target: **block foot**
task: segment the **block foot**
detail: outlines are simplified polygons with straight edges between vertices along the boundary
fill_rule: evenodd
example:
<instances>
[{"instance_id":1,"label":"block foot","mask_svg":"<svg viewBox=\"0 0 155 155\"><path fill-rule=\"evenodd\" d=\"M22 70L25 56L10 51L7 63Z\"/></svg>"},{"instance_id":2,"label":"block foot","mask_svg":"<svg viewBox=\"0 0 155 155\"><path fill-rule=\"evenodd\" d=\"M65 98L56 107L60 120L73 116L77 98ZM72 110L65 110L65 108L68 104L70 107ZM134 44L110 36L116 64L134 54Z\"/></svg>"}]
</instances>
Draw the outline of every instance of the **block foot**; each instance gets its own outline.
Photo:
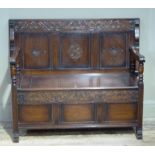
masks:
<instances>
[{"instance_id":1,"label":"block foot","mask_svg":"<svg viewBox=\"0 0 155 155\"><path fill-rule=\"evenodd\" d=\"M136 127L134 129L136 137L138 140L142 140L143 139L142 128Z\"/></svg>"}]
</instances>

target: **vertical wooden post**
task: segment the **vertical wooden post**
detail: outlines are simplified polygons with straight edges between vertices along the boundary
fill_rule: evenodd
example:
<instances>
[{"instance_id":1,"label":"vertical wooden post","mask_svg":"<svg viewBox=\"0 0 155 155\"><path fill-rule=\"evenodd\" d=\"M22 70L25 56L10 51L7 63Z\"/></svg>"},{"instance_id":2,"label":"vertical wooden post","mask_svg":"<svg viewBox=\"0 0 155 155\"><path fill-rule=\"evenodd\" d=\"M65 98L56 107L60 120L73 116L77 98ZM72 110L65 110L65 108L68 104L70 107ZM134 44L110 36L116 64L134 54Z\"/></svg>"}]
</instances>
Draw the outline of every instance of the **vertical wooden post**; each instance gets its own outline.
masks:
<instances>
[{"instance_id":1,"label":"vertical wooden post","mask_svg":"<svg viewBox=\"0 0 155 155\"><path fill-rule=\"evenodd\" d=\"M143 119L143 97L144 87L142 79L143 79L143 78L140 74L139 79L140 77L139 81L139 85L138 83L139 87L138 90L139 88L139 95L138 110L138 125L136 129L136 135L138 139L142 139L142 129L143 123L142 125Z\"/></svg>"},{"instance_id":2,"label":"vertical wooden post","mask_svg":"<svg viewBox=\"0 0 155 155\"><path fill-rule=\"evenodd\" d=\"M142 139L143 137L142 133L143 127L143 100L144 88L143 79L144 63L145 60L141 61L140 59L139 66L139 79L138 84L139 94L138 109L138 124L136 128L136 135L137 139Z\"/></svg>"},{"instance_id":3,"label":"vertical wooden post","mask_svg":"<svg viewBox=\"0 0 155 155\"><path fill-rule=\"evenodd\" d=\"M143 137L142 133L143 119L143 99L144 89L143 78L144 64L145 60L144 59L140 57L139 53L136 54L138 54L138 58L136 59L135 64L136 66L136 62L138 62L138 69L135 67L135 75L138 76L138 94L139 94L137 110L137 120L138 122L136 127L135 128L135 132L137 139L142 139ZM135 21L135 45L134 45L138 50L139 48L139 44L140 30L139 26L140 24L140 20L138 19L136 20Z\"/></svg>"},{"instance_id":4,"label":"vertical wooden post","mask_svg":"<svg viewBox=\"0 0 155 155\"><path fill-rule=\"evenodd\" d=\"M11 86L12 94L12 114L13 118L12 122L13 120L12 126L13 124L13 142L19 142L19 138L18 123L18 111L17 96L16 81L16 66L19 66L15 63L17 62L11 63L10 61L11 69L11 70L12 88ZM10 47L10 57L13 53L15 48L14 37L14 25L13 21L9 21L9 31Z\"/></svg>"},{"instance_id":5,"label":"vertical wooden post","mask_svg":"<svg viewBox=\"0 0 155 155\"><path fill-rule=\"evenodd\" d=\"M18 111L17 96L16 81L16 70L15 65L12 65L11 70L12 74L11 72L12 76L12 107L13 123L13 141L15 142L19 142L19 138L18 125Z\"/></svg>"}]
</instances>

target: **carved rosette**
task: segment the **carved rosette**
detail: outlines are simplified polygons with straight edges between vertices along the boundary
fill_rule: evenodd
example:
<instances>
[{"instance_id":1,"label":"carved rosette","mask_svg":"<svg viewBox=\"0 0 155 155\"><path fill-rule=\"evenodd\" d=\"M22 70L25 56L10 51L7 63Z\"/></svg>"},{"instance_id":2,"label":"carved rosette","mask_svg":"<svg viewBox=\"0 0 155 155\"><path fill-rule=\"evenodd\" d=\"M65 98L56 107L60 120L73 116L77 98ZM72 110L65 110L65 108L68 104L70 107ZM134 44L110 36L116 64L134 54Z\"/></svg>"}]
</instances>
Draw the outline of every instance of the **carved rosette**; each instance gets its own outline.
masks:
<instances>
[{"instance_id":1,"label":"carved rosette","mask_svg":"<svg viewBox=\"0 0 155 155\"><path fill-rule=\"evenodd\" d=\"M68 53L71 59L76 60L78 60L81 56L83 52L81 48L78 44L75 43L75 44L70 45L69 50L68 48Z\"/></svg>"},{"instance_id":2,"label":"carved rosette","mask_svg":"<svg viewBox=\"0 0 155 155\"><path fill-rule=\"evenodd\" d=\"M20 104L40 104L59 103L66 103L64 104L71 103L95 103L99 102L100 103L104 102L109 103L125 103L129 102L129 103L138 101L138 90L111 90L107 91L103 90L67 90L63 91L63 90L52 91L47 91L43 90L45 91L38 91L18 92L17 96L19 105Z\"/></svg>"}]
</instances>

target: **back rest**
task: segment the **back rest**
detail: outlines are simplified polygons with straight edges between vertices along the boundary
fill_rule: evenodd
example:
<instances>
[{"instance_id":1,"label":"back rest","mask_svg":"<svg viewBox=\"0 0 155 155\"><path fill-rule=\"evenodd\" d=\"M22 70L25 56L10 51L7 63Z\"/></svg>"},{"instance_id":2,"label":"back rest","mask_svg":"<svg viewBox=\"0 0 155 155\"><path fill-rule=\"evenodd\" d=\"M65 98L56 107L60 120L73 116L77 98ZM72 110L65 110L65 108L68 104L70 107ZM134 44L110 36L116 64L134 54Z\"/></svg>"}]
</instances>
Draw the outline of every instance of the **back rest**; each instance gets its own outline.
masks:
<instances>
[{"instance_id":1,"label":"back rest","mask_svg":"<svg viewBox=\"0 0 155 155\"><path fill-rule=\"evenodd\" d=\"M137 44L137 37L139 40L139 36L136 37L136 26L139 25L139 19L87 19L89 20L81 19L74 20L9 20L10 38L10 53L15 45L20 48L19 62L21 70L50 70L54 71L61 70L90 70L125 69L129 69L129 46Z\"/></svg>"}]
</instances>

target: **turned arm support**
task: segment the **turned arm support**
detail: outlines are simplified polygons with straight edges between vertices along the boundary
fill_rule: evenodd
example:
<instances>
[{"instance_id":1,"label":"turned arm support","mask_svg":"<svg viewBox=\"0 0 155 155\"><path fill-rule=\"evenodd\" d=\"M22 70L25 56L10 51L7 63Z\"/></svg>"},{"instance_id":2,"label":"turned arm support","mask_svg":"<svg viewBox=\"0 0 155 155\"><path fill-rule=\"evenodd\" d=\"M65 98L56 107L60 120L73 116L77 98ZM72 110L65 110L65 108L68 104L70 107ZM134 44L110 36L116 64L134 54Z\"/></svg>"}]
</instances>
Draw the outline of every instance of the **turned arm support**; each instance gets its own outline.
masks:
<instances>
[{"instance_id":1,"label":"turned arm support","mask_svg":"<svg viewBox=\"0 0 155 155\"><path fill-rule=\"evenodd\" d=\"M16 87L16 76L19 72L19 70L18 57L20 50L20 48L16 47L12 50L12 52L10 57L10 61L11 73L12 81L12 85Z\"/></svg>"},{"instance_id":2,"label":"turned arm support","mask_svg":"<svg viewBox=\"0 0 155 155\"><path fill-rule=\"evenodd\" d=\"M131 67L130 65L131 72L137 76L138 76L139 80L138 78L138 83L141 84L143 84L143 77L144 67L145 57L143 55L139 54L139 48L137 47L132 46L129 48L130 54L130 63Z\"/></svg>"},{"instance_id":3,"label":"turned arm support","mask_svg":"<svg viewBox=\"0 0 155 155\"><path fill-rule=\"evenodd\" d=\"M15 65L17 62L17 58L19 54L20 48L19 47L15 47L10 57L10 63L11 65Z\"/></svg>"}]
</instances>

